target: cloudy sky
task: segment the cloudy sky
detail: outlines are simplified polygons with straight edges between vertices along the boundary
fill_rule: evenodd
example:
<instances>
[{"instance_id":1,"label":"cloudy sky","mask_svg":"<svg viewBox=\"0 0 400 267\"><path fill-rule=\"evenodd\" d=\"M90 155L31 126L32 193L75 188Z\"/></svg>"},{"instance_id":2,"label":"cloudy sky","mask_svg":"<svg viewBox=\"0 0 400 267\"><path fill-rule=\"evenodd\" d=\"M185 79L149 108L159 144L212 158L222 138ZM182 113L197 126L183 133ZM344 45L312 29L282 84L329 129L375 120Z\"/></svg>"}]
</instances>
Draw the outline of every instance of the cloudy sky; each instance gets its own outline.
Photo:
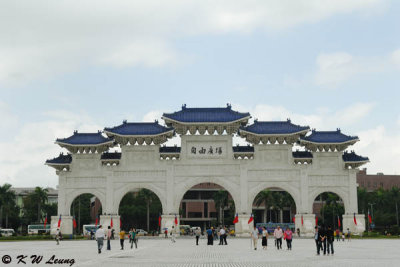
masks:
<instances>
[{"instance_id":1,"label":"cloudy sky","mask_svg":"<svg viewBox=\"0 0 400 267\"><path fill-rule=\"evenodd\" d=\"M367 164L368 172L400 173L400 1L377 0L217 1L61 1L25 1L5 0L0 2L0 184L7 182L15 186L57 186L57 177L54 170L44 165L45 160L58 155L63 150L53 143L57 137L67 137L76 129L82 132L94 131L119 124L125 119L132 121L150 121L160 117L161 113L179 110L184 102L190 107L225 106L229 101L237 111L247 111L260 120L277 120L289 118L295 123L323 130L341 128L344 133L360 136L361 141L351 149L370 158L371 163Z\"/></svg>"}]
</instances>

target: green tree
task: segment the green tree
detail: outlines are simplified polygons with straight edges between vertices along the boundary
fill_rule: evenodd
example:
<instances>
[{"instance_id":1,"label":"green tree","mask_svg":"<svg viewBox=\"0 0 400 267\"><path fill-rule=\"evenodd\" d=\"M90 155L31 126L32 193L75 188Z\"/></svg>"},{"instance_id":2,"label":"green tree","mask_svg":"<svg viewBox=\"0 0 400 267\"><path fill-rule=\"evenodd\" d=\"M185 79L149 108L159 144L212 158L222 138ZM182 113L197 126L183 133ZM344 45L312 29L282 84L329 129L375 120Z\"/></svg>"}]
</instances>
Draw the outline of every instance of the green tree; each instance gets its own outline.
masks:
<instances>
[{"instance_id":1,"label":"green tree","mask_svg":"<svg viewBox=\"0 0 400 267\"><path fill-rule=\"evenodd\" d=\"M147 228L146 228L149 233L150 229L150 206L151 204L157 197L153 192L147 189L141 189L139 192L139 197L143 198L145 202L146 206L146 224Z\"/></svg>"},{"instance_id":2,"label":"green tree","mask_svg":"<svg viewBox=\"0 0 400 267\"><path fill-rule=\"evenodd\" d=\"M48 193L48 189L44 189L40 187L36 187L34 191L30 193L23 199L24 207L24 215L26 224L29 224L36 221L38 223L42 223L43 221L44 208L46 203L47 203L48 198L47 193Z\"/></svg>"},{"instance_id":3,"label":"green tree","mask_svg":"<svg viewBox=\"0 0 400 267\"><path fill-rule=\"evenodd\" d=\"M229 193L225 190L219 190L213 194L213 198L216 210L217 210L218 215L218 219L219 223L224 225L224 211L227 206L228 208L229 200Z\"/></svg>"},{"instance_id":4,"label":"green tree","mask_svg":"<svg viewBox=\"0 0 400 267\"><path fill-rule=\"evenodd\" d=\"M11 213L11 211L15 210L16 206L16 197L15 192L11 190L11 184L6 183L2 186L0 186L0 228L2 227L3 223L3 212L5 212L5 216L6 216L5 221L6 229L8 226L8 222L9 216Z\"/></svg>"},{"instance_id":5,"label":"green tree","mask_svg":"<svg viewBox=\"0 0 400 267\"><path fill-rule=\"evenodd\" d=\"M254 204L258 207L259 207L263 204L264 204L265 214L267 214L268 210L269 209L271 208L276 204L274 203L275 199L271 191L267 189L265 189L258 193L256 197L255 196Z\"/></svg>"},{"instance_id":6,"label":"green tree","mask_svg":"<svg viewBox=\"0 0 400 267\"><path fill-rule=\"evenodd\" d=\"M149 231L158 229L158 215L162 212L162 208L161 203L158 197L151 191L150 191L153 195L151 202L149 202L149 212L147 212L147 205L146 198L144 194L139 192L130 192L125 195L122 199L119 208L119 213L121 217L122 225L124 229L128 229L132 227L145 229L147 226L147 214L149 214Z\"/></svg>"},{"instance_id":7,"label":"green tree","mask_svg":"<svg viewBox=\"0 0 400 267\"><path fill-rule=\"evenodd\" d=\"M71 214L75 219L77 223L77 229L78 233L80 233L84 224L90 224L94 221L92 221L91 212L91 200L94 196L94 195L87 193L86 194L82 194L75 198L71 205ZM54 207L50 205L46 205L48 212L47 214L54 212L53 207L54 209ZM55 209L55 213L57 213L57 209Z\"/></svg>"}]
</instances>

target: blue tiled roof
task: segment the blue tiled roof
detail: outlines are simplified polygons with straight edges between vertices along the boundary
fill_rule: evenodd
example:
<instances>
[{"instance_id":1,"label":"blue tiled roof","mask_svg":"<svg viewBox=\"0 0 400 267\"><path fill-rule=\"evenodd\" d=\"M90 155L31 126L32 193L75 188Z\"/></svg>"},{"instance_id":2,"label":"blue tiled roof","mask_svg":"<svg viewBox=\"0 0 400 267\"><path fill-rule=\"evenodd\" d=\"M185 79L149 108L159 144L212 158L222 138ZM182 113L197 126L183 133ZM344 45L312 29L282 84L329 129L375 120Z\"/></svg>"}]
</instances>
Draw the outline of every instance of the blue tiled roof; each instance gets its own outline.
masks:
<instances>
[{"instance_id":1,"label":"blue tiled roof","mask_svg":"<svg viewBox=\"0 0 400 267\"><path fill-rule=\"evenodd\" d=\"M292 152L293 158L313 158L313 156L311 152L309 151L294 151Z\"/></svg>"},{"instance_id":2,"label":"blue tiled roof","mask_svg":"<svg viewBox=\"0 0 400 267\"><path fill-rule=\"evenodd\" d=\"M232 110L230 105L224 108L187 108L185 104L181 110L173 113L164 113L163 116L164 120L166 118L176 121L187 123L217 122L222 122L220 123L236 121L247 117L251 117L249 113L242 113Z\"/></svg>"},{"instance_id":3,"label":"blue tiled roof","mask_svg":"<svg viewBox=\"0 0 400 267\"><path fill-rule=\"evenodd\" d=\"M113 139L107 138L103 136L101 132L93 133L79 133L75 130L73 135L67 138L62 139L58 139L57 138L56 143L63 143L73 145L97 145L113 141Z\"/></svg>"},{"instance_id":4,"label":"blue tiled roof","mask_svg":"<svg viewBox=\"0 0 400 267\"><path fill-rule=\"evenodd\" d=\"M181 151L181 147L175 146L162 146L159 148L159 152L162 153L180 153Z\"/></svg>"},{"instance_id":5,"label":"blue tiled roof","mask_svg":"<svg viewBox=\"0 0 400 267\"><path fill-rule=\"evenodd\" d=\"M357 141L359 137L355 136L349 136L344 134L338 129L335 131L319 131L313 130L311 135L299 138L302 139L300 140L316 143L322 143L320 144L327 143L343 143L351 141Z\"/></svg>"},{"instance_id":6,"label":"blue tiled roof","mask_svg":"<svg viewBox=\"0 0 400 267\"><path fill-rule=\"evenodd\" d=\"M245 127L241 127L240 129L245 131L250 132L257 134L266 134L270 135L277 134L275 135L282 134L292 134L309 130L309 126L301 126L293 124L289 119L286 121L259 121L255 120L253 124Z\"/></svg>"},{"instance_id":7,"label":"blue tiled roof","mask_svg":"<svg viewBox=\"0 0 400 267\"><path fill-rule=\"evenodd\" d=\"M236 152L254 152L254 147L249 145L245 146L241 146L237 145L238 146L233 146L233 150L234 154Z\"/></svg>"},{"instance_id":8,"label":"blue tiled roof","mask_svg":"<svg viewBox=\"0 0 400 267\"><path fill-rule=\"evenodd\" d=\"M70 164L72 161L72 156L69 154L63 155L65 154L61 153L60 154L59 156L52 159L46 160L46 164Z\"/></svg>"},{"instance_id":9,"label":"blue tiled roof","mask_svg":"<svg viewBox=\"0 0 400 267\"><path fill-rule=\"evenodd\" d=\"M363 157L359 155L358 155L353 151L349 152L344 152L343 157L342 155L343 161L348 162L360 162L369 161L369 158L367 157Z\"/></svg>"},{"instance_id":10,"label":"blue tiled roof","mask_svg":"<svg viewBox=\"0 0 400 267\"><path fill-rule=\"evenodd\" d=\"M137 123L129 122L124 121L121 125L115 127L109 128L105 128L104 130L108 132L120 135L128 136L132 136L137 135L137 136L144 135L156 135L171 131L173 131L173 128L170 128L160 125L157 121L153 122L139 122Z\"/></svg>"},{"instance_id":11,"label":"blue tiled roof","mask_svg":"<svg viewBox=\"0 0 400 267\"><path fill-rule=\"evenodd\" d=\"M105 152L101 155L101 159L103 160L108 159L120 159L121 157L121 153L119 152Z\"/></svg>"}]
</instances>

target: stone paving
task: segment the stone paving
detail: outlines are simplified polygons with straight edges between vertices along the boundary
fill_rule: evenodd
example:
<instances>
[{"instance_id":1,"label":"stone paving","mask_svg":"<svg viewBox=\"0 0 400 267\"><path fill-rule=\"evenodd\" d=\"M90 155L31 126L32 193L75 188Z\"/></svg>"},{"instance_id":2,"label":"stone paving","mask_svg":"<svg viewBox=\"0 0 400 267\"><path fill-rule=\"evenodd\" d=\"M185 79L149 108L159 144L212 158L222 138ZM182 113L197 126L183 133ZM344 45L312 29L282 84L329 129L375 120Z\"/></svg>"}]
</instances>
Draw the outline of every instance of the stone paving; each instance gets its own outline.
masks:
<instances>
[{"instance_id":1,"label":"stone paving","mask_svg":"<svg viewBox=\"0 0 400 267\"><path fill-rule=\"evenodd\" d=\"M333 266L337 267L350 266L400 266L400 240L374 240L370 239L335 242L335 256L316 256L314 240L310 239L293 239L293 251L282 250L277 251L273 244L273 239L268 239L269 245L267 251L260 249L261 242L257 251L250 249L250 240L242 238L228 239L228 246L206 246L206 239L200 239L200 246L195 246L195 239L181 238L174 243L167 239L149 239L141 238L138 249L126 248L120 251L119 240L112 240L112 251L103 250L102 254L97 254L96 242L87 240L83 241L64 241L58 246L52 241L0 242L0 256L3 260L5 255L11 256L12 262L7 265L0 261L0 266L23 266L24 264L17 264L17 255L29 256L24 260L30 265L30 255L43 255L43 260L37 266L49 266L45 264L54 254L56 259L74 259L75 263L71 266L141 266L147 267L154 266L158 267L167 266L187 267L191 266L214 267L227 266L232 267L247 266L251 267L262 266ZM126 239L125 246L129 245ZM64 266L70 266L69 264L60 265Z\"/></svg>"}]
</instances>

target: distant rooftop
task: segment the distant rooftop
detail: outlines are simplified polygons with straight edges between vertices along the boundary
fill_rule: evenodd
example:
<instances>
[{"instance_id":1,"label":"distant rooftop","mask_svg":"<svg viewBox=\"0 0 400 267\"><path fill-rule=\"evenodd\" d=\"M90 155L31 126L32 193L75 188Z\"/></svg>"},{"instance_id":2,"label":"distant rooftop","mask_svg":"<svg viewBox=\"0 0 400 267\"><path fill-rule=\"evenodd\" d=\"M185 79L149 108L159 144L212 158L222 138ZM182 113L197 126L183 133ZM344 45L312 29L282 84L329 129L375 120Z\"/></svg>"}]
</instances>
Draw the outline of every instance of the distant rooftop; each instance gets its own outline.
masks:
<instances>
[{"instance_id":1,"label":"distant rooftop","mask_svg":"<svg viewBox=\"0 0 400 267\"><path fill-rule=\"evenodd\" d=\"M254 123L248 126L242 127L239 129L241 130L249 132L256 134L265 135L283 135L301 133L305 134L310 128L307 126L301 126L293 124L289 118L287 121L261 121L255 120Z\"/></svg>"},{"instance_id":2,"label":"distant rooftop","mask_svg":"<svg viewBox=\"0 0 400 267\"><path fill-rule=\"evenodd\" d=\"M302 141L314 143L329 144L344 143L352 141L357 141L359 140L357 136L349 136L342 133L341 133L340 129L335 130L337 131L320 131L312 130L312 132L310 135L303 137L300 138L301 140Z\"/></svg>"},{"instance_id":3,"label":"distant rooftop","mask_svg":"<svg viewBox=\"0 0 400 267\"><path fill-rule=\"evenodd\" d=\"M174 131L174 129L163 126L158 123L158 121L152 122L131 122L123 121L123 124L120 125L115 127L105 128L104 131L108 134L114 134L124 136L138 136L153 135L157 135L168 132L173 131Z\"/></svg>"},{"instance_id":4,"label":"distant rooftop","mask_svg":"<svg viewBox=\"0 0 400 267\"><path fill-rule=\"evenodd\" d=\"M250 118L250 113L241 113L237 111L232 110L231 105L228 104L227 107L207 108L189 108L183 105L181 110L173 113L163 113L163 119L167 121L171 120L184 123L203 123L207 122L212 123L224 123L238 121L246 118Z\"/></svg>"},{"instance_id":5,"label":"distant rooftop","mask_svg":"<svg viewBox=\"0 0 400 267\"><path fill-rule=\"evenodd\" d=\"M109 138L104 137L100 131L96 133L78 133L78 131L74 131L73 135L67 138L62 138L64 139L58 138L55 142L59 144L76 145L98 145L106 143L110 143L114 141L113 140Z\"/></svg>"}]
</instances>

